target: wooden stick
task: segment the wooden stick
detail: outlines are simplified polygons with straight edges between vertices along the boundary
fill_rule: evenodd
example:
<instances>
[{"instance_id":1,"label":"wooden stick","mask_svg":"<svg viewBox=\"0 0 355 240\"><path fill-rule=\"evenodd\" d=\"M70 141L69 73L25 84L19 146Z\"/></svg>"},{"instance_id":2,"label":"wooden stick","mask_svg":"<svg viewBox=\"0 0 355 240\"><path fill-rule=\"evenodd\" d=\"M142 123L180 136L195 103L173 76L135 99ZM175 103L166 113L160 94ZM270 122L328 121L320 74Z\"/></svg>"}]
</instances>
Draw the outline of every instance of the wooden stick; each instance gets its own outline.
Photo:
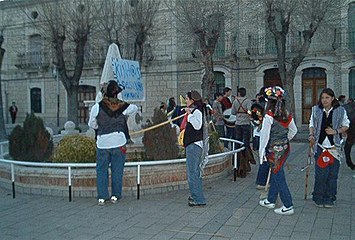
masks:
<instances>
[{"instance_id":1,"label":"wooden stick","mask_svg":"<svg viewBox=\"0 0 355 240\"><path fill-rule=\"evenodd\" d=\"M159 127L167 124L172 122L185 116L187 113L184 114L174 118L158 124L141 130L133 132L129 132L130 135L134 135L146 132L147 131L152 130Z\"/></svg>"},{"instance_id":2,"label":"wooden stick","mask_svg":"<svg viewBox=\"0 0 355 240\"><path fill-rule=\"evenodd\" d=\"M268 191L268 187L270 180L271 176L271 172L272 168L270 166L269 169L267 180L265 187L265 191L267 192Z\"/></svg>"}]
</instances>

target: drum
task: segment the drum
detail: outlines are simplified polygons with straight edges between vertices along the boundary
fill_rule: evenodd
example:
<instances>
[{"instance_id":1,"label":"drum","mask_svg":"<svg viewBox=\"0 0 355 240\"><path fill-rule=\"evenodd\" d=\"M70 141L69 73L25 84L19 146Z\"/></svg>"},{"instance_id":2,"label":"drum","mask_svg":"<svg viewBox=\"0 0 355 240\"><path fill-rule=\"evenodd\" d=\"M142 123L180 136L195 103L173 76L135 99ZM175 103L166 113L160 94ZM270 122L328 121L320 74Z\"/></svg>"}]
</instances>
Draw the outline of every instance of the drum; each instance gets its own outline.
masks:
<instances>
[{"instance_id":1,"label":"drum","mask_svg":"<svg viewBox=\"0 0 355 240\"><path fill-rule=\"evenodd\" d=\"M227 109L223 112L224 120L229 123L235 123L236 119L236 115L232 115L231 112L232 112L232 108L228 108L230 109Z\"/></svg>"}]
</instances>

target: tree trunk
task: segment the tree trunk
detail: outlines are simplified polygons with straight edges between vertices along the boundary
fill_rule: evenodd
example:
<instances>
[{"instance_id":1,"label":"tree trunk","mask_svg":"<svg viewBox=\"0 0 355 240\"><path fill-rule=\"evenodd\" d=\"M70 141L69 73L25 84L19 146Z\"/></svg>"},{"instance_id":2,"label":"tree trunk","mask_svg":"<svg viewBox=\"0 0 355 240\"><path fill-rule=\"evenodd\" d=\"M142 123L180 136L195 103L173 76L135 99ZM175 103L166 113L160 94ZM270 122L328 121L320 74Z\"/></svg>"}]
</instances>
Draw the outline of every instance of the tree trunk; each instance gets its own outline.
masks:
<instances>
[{"instance_id":1,"label":"tree trunk","mask_svg":"<svg viewBox=\"0 0 355 240\"><path fill-rule=\"evenodd\" d=\"M5 53L5 49L1 48L2 43L1 41L0 50L0 140L4 140L7 138L5 126L4 114L4 110L2 98L2 87L1 74L2 61Z\"/></svg>"},{"instance_id":2,"label":"tree trunk","mask_svg":"<svg viewBox=\"0 0 355 240\"><path fill-rule=\"evenodd\" d=\"M202 95L204 99L206 97L210 99L213 98L211 90L212 86L214 82L214 78L213 63L211 54L206 56L204 56L203 62L205 69L205 73L202 79L201 90L202 88Z\"/></svg>"},{"instance_id":3,"label":"tree trunk","mask_svg":"<svg viewBox=\"0 0 355 240\"><path fill-rule=\"evenodd\" d=\"M74 87L73 87L69 90L67 90L67 97L68 115L68 119L66 120L74 122L76 125L77 127L78 123L78 103L77 99L78 93L78 88Z\"/></svg>"}]
</instances>

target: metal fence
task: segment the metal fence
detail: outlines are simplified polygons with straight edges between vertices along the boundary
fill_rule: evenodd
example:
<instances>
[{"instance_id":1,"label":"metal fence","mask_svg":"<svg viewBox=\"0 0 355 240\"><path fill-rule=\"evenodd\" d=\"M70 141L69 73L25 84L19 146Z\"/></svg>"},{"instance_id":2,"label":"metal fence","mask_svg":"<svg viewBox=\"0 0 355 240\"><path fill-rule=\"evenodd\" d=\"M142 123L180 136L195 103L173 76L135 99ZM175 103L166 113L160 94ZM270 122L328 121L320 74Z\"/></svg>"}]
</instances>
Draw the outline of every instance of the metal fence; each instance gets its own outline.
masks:
<instances>
[{"instance_id":1,"label":"metal fence","mask_svg":"<svg viewBox=\"0 0 355 240\"><path fill-rule=\"evenodd\" d=\"M0 142L0 163L9 164L11 169L12 194L14 199L16 197L15 186L15 167L18 166L36 167L59 168L68 168L68 180L69 202L73 201L72 200L72 168L95 168L97 164L93 163L53 163L33 162L29 162L12 160L4 159L4 156L8 154L8 142L7 141L3 142ZM152 166L173 164L186 162L186 158L182 159L164 160L154 161L132 162L126 162L125 167L137 167L137 199L141 198L140 197L140 177L141 167L148 166ZM210 155L208 159L213 159L229 155L233 155L233 159L234 161L233 165L234 171L234 181L236 181L237 165L237 153L245 149L242 142L236 140L225 138L219 138L223 141L228 141L232 143L232 150L226 152ZM237 149L237 144L240 145Z\"/></svg>"}]
</instances>

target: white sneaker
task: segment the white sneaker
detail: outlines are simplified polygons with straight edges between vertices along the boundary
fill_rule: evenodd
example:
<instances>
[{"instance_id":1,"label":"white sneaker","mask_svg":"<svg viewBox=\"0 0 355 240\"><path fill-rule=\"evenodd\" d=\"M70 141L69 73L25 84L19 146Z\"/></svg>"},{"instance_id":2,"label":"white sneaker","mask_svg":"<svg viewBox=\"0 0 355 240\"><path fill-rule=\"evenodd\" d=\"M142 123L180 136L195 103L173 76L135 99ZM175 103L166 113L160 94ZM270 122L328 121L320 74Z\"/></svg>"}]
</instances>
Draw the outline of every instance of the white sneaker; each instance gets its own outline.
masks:
<instances>
[{"instance_id":1,"label":"white sneaker","mask_svg":"<svg viewBox=\"0 0 355 240\"><path fill-rule=\"evenodd\" d=\"M105 199L98 199L98 205L101 206L105 205Z\"/></svg>"},{"instance_id":2,"label":"white sneaker","mask_svg":"<svg viewBox=\"0 0 355 240\"><path fill-rule=\"evenodd\" d=\"M110 201L110 202L114 204L118 202L118 198L115 196L111 196Z\"/></svg>"},{"instance_id":3,"label":"white sneaker","mask_svg":"<svg viewBox=\"0 0 355 240\"><path fill-rule=\"evenodd\" d=\"M280 208L274 209L274 211L276 214L285 215L290 215L294 214L294 210L293 206L292 206L288 208L287 208L284 206L283 206Z\"/></svg>"},{"instance_id":4,"label":"white sneaker","mask_svg":"<svg viewBox=\"0 0 355 240\"><path fill-rule=\"evenodd\" d=\"M275 203L271 203L266 199L262 199L264 200L259 201L259 205L260 205L267 208L271 209L275 208Z\"/></svg>"}]
</instances>

